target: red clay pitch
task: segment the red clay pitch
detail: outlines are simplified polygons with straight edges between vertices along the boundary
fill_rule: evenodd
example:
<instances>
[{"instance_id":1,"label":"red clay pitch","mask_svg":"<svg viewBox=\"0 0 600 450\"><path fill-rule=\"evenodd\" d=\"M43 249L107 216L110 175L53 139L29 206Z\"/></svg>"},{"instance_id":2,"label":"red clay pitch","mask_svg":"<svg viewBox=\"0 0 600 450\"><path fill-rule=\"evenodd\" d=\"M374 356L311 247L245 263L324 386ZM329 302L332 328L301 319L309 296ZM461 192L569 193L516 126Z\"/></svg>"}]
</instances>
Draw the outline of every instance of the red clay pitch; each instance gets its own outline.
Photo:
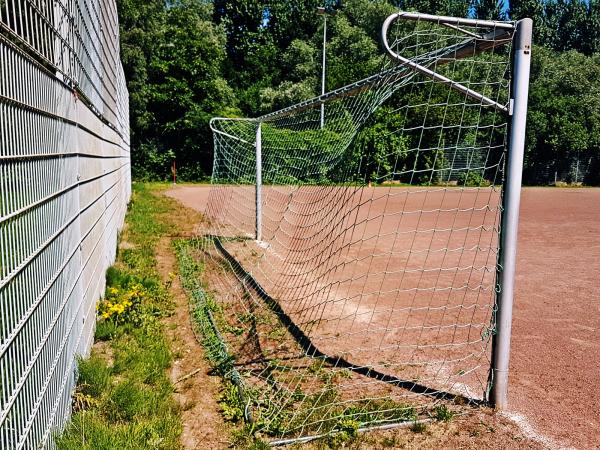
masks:
<instances>
[{"instance_id":1,"label":"red clay pitch","mask_svg":"<svg viewBox=\"0 0 600 450\"><path fill-rule=\"evenodd\" d=\"M595 386L600 360L600 342L596 334L600 329L600 215L600 189L573 189L527 188L523 190L520 228L510 378L510 412L523 416L525 433L536 434L551 447L595 448L600 446L600 397ZM203 211L206 205L210 186L185 186L172 189L167 193L189 207Z\"/></svg>"}]
</instances>

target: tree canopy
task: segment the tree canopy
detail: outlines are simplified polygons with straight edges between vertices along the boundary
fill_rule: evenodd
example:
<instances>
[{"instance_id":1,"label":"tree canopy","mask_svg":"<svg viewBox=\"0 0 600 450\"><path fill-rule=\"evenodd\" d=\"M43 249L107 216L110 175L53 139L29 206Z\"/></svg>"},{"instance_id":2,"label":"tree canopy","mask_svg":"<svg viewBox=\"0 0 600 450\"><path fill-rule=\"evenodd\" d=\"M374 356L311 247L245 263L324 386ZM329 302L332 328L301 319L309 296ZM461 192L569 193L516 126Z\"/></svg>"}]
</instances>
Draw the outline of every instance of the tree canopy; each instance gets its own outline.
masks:
<instances>
[{"instance_id":1,"label":"tree canopy","mask_svg":"<svg viewBox=\"0 0 600 450\"><path fill-rule=\"evenodd\" d=\"M212 137L208 123L213 116L256 116L320 94L323 18L315 12L323 0L175 0L118 0L121 29L121 52L130 94L133 175L139 179L164 179L168 177L172 160L177 159L180 179L198 180L210 176L212 168ZM345 0L340 8L339 2L325 2L333 10L328 17L327 50L327 89L331 90L373 74L384 56L378 36L383 18L400 9L447 15L512 20L530 16L534 21L534 43L526 153L525 183L546 182L541 175L551 170L559 171L575 156L597 161L600 153L600 0L512 0L506 5L495 0L473 0L469 2L454 0ZM359 139L376 153L384 143L378 135L394 118L383 112L375 115ZM599 176L588 176L587 183L600 183Z\"/></svg>"}]
</instances>

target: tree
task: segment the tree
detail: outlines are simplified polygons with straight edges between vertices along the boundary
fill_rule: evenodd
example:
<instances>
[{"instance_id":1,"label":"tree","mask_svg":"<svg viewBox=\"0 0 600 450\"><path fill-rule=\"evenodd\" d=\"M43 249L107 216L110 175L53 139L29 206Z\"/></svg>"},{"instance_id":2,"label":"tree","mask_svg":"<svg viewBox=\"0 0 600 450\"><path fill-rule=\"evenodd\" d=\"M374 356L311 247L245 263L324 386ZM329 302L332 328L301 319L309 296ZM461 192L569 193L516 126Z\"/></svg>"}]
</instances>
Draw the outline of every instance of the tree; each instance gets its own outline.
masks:
<instances>
[{"instance_id":1,"label":"tree","mask_svg":"<svg viewBox=\"0 0 600 450\"><path fill-rule=\"evenodd\" d=\"M373 74L381 65L383 55L376 42L363 30L357 26L353 26L345 15L340 14L334 17L331 23L330 33L331 37L327 49L327 67L328 73L326 86L328 91L344 86Z\"/></svg>"},{"instance_id":2,"label":"tree","mask_svg":"<svg viewBox=\"0 0 600 450\"><path fill-rule=\"evenodd\" d=\"M473 13L476 18L484 20L505 20L506 16L503 7L504 2L501 0L473 0Z\"/></svg>"},{"instance_id":3,"label":"tree","mask_svg":"<svg viewBox=\"0 0 600 450\"><path fill-rule=\"evenodd\" d=\"M582 43L581 50L583 53L589 55L600 52L600 0L589 0L587 17L585 27L585 33L584 31L585 38Z\"/></svg>"},{"instance_id":4,"label":"tree","mask_svg":"<svg viewBox=\"0 0 600 450\"><path fill-rule=\"evenodd\" d=\"M235 97L227 82L221 75L222 65L225 59L225 39L224 30L213 23L211 5L198 0L184 0L166 10L165 31L160 49L160 58L155 60L152 67L155 83L151 98L154 114L159 125L156 129L160 134L159 138L164 148L173 150L182 163L181 177L186 178L196 178L209 175L212 167L212 137L207 123L214 116L235 113Z\"/></svg>"},{"instance_id":5,"label":"tree","mask_svg":"<svg viewBox=\"0 0 600 450\"><path fill-rule=\"evenodd\" d=\"M268 20L267 26L269 31L272 35L275 43L279 49L285 50L295 40L309 41L317 31L320 21L316 14L317 8L323 4L323 0L273 0L268 5L266 12Z\"/></svg>"},{"instance_id":6,"label":"tree","mask_svg":"<svg viewBox=\"0 0 600 450\"><path fill-rule=\"evenodd\" d=\"M392 2L393 5L398 7L403 10L410 11L416 11L424 13L442 15L448 15L460 17L464 17L467 16L469 9L469 1L453 0L397 0Z\"/></svg>"},{"instance_id":7,"label":"tree","mask_svg":"<svg viewBox=\"0 0 600 450\"><path fill-rule=\"evenodd\" d=\"M207 123L213 115L236 114L234 93L220 74L225 57L225 39L224 30L212 23L212 5L200 0L185 0L167 5L160 1L120 0L118 4L122 30L121 39L122 57L131 98L130 104L132 124L132 165L135 178L167 178L173 158L178 160L182 178L199 178L209 175L212 165L212 138Z\"/></svg>"},{"instance_id":8,"label":"tree","mask_svg":"<svg viewBox=\"0 0 600 450\"><path fill-rule=\"evenodd\" d=\"M149 105L151 87L149 81L149 64L157 57L156 53L157 49L156 43L162 38L161 31L164 25L164 3L160 0L118 0L117 4L120 24L120 40L121 58L129 92L132 159L132 169L134 178L144 177L148 171L147 166L154 166L154 155L150 151L154 146L147 144L151 138L147 135L156 123Z\"/></svg>"},{"instance_id":9,"label":"tree","mask_svg":"<svg viewBox=\"0 0 600 450\"><path fill-rule=\"evenodd\" d=\"M600 155L600 55L588 57L573 50L559 53L536 46L533 52L537 57L533 58L526 145L526 164L524 176L527 183L541 183L540 175L545 168L560 171L576 156L587 156L597 159Z\"/></svg>"},{"instance_id":10,"label":"tree","mask_svg":"<svg viewBox=\"0 0 600 450\"><path fill-rule=\"evenodd\" d=\"M544 3L540 0L509 0L508 15L511 20L519 20L523 18L531 18L534 22L536 28L542 24L544 19Z\"/></svg>"},{"instance_id":11,"label":"tree","mask_svg":"<svg viewBox=\"0 0 600 450\"><path fill-rule=\"evenodd\" d=\"M226 66L226 77L236 88L246 88L251 85L257 80L267 80L278 77L276 65L265 64L266 61L276 61L278 57L278 50L272 35L269 30L268 25L271 19L271 13L265 1L259 0L215 0L213 19L215 23L223 26L227 37L226 42L227 57Z\"/></svg>"}]
</instances>

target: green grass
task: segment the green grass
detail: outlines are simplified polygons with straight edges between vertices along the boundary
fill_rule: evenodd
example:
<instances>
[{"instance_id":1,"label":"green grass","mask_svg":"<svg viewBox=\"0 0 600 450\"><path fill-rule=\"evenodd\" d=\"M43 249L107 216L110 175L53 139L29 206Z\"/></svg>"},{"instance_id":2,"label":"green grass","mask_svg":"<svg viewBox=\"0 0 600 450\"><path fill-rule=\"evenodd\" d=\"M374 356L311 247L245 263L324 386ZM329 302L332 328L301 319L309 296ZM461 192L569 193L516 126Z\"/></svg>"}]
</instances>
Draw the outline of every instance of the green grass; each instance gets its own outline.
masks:
<instances>
[{"instance_id":1,"label":"green grass","mask_svg":"<svg viewBox=\"0 0 600 450\"><path fill-rule=\"evenodd\" d=\"M298 385L295 391L285 393L279 398L274 398L272 386L285 381L286 375L291 369L277 359L269 359L263 354L268 361L263 374L264 383L247 383L247 373L237 373L233 349L225 344L224 339L236 340L253 322L272 325L269 338L279 341L288 333L281 323L265 311L252 314L231 310L224 304L217 303L212 293L202 282L205 265L197 257L196 252L206 243L201 239L182 239L174 242L182 282L190 297L192 319L205 350L205 354L215 373L223 377L219 403L224 419L238 426L233 432L234 445L244 449L262 445L262 438L294 437L299 434L331 434L323 441L331 448L338 448L357 439L359 428L374 424L412 422L418 419L418 411L414 406L387 399L357 400L348 405L336 388L340 378L347 378L353 376L349 370L334 370L324 359L316 358L306 367L304 375L313 383L313 393L307 393ZM251 424L245 416L245 411L250 411ZM234 319L238 325L232 325L227 319ZM223 270L230 270L226 265Z\"/></svg>"},{"instance_id":2,"label":"green grass","mask_svg":"<svg viewBox=\"0 0 600 450\"><path fill-rule=\"evenodd\" d=\"M91 358L79 361L79 378L74 400L74 413L64 432L56 438L57 447L64 450L101 449L181 449L180 436L182 427L179 407L173 398L173 387L167 376L167 369L171 366L172 356L161 319L169 315L173 307L171 299L157 272L155 248L160 238L171 231L173 226L166 218L171 211L168 201L151 193L157 187L138 183L134 185L133 197L126 219L127 228L123 236L131 246L119 253L117 262L107 273L107 297L117 301L132 298L132 292L136 290L136 301L121 314L116 313L98 322L95 341L105 341L93 349Z\"/></svg>"},{"instance_id":3,"label":"green grass","mask_svg":"<svg viewBox=\"0 0 600 450\"><path fill-rule=\"evenodd\" d=\"M446 405L438 405L433 409L433 413L432 415L435 420L440 421L447 422L451 421L454 417L455 413L449 409Z\"/></svg>"}]
</instances>

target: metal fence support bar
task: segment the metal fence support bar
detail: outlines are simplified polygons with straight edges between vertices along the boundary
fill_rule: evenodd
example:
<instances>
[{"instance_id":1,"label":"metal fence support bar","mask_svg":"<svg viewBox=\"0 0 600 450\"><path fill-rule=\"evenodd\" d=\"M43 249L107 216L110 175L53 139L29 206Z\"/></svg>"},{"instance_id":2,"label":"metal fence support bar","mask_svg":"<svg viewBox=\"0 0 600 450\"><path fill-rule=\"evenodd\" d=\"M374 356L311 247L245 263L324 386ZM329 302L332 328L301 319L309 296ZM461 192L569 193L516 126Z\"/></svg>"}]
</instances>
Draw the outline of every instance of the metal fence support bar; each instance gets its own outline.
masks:
<instances>
[{"instance_id":1,"label":"metal fence support bar","mask_svg":"<svg viewBox=\"0 0 600 450\"><path fill-rule=\"evenodd\" d=\"M256 132L256 139L255 143L256 155L256 185L255 189L256 199L256 210L255 233L256 241L262 241L262 123L258 121Z\"/></svg>"},{"instance_id":2,"label":"metal fence support bar","mask_svg":"<svg viewBox=\"0 0 600 450\"><path fill-rule=\"evenodd\" d=\"M503 199L504 211L501 230L499 264L500 268L496 320L497 331L494 337L492 356L491 390L490 401L499 410L507 408L508 376L515 273L519 213L524 152L531 53L532 29L532 19L524 19L518 22L514 48L513 93L514 104L509 141L507 168L507 178L504 186Z\"/></svg>"}]
</instances>

